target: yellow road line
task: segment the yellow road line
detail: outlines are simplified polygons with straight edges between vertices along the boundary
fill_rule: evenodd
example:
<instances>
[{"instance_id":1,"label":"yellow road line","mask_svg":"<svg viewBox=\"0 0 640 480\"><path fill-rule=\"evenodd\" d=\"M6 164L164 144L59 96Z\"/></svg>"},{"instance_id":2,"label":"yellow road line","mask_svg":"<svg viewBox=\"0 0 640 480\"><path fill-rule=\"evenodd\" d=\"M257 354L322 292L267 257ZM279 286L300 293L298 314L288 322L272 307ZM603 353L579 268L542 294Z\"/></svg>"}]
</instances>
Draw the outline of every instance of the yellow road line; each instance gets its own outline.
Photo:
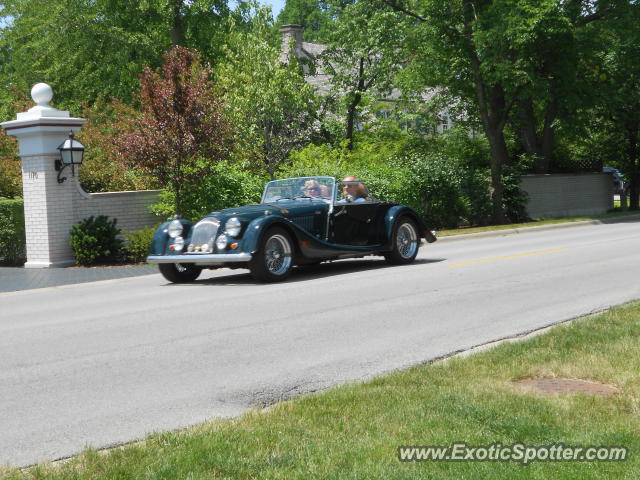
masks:
<instances>
[{"instance_id":1,"label":"yellow road line","mask_svg":"<svg viewBox=\"0 0 640 480\"><path fill-rule=\"evenodd\" d=\"M489 258L471 261L452 264L449 264L448 267L457 267L489 262L496 261L525 257L549 253L553 253L567 250L567 248L557 248L541 251L531 252L527 253L512 255L499 257Z\"/></svg>"}]
</instances>

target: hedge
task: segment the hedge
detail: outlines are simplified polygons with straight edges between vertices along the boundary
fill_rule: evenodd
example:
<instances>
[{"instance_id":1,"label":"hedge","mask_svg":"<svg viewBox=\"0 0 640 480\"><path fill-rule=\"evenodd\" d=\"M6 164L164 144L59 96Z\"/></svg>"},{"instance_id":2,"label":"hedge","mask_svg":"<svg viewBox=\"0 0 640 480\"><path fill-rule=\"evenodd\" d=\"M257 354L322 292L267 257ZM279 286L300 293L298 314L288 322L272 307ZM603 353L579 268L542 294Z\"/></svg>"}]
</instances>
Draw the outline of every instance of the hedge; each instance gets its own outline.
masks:
<instances>
[{"instance_id":1,"label":"hedge","mask_svg":"<svg viewBox=\"0 0 640 480\"><path fill-rule=\"evenodd\" d=\"M26 244L24 218L24 204L22 198L10 199L0 198L0 265L6 265L13 266L22 265L26 260Z\"/></svg>"}]
</instances>

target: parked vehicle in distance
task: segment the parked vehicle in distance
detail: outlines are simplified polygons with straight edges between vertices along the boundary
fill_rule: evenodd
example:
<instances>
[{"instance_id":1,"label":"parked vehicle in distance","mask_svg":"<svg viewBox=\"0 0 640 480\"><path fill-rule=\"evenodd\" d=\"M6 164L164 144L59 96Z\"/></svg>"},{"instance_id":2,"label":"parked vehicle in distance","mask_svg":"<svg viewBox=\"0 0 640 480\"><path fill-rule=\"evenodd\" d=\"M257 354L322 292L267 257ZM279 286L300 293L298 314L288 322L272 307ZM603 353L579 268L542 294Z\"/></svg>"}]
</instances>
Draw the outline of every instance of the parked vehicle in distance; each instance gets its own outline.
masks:
<instances>
[{"instance_id":1,"label":"parked vehicle in distance","mask_svg":"<svg viewBox=\"0 0 640 480\"><path fill-rule=\"evenodd\" d=\"M604 166L602 170L604 174L605 173L611 173L613 177L613 182L614 194L619 194L623 193L623 192L626 187L626 182L624 181L624 177L620 171L616 168L612 167L608 167Z\"/></svg>"},{"instance_id":2,"label":"parked vehicle in distance","mask_svg":"<svg viewBox=\"0 0 640 480\"><path fill-rule=\"evenodd\" d=\"M435 233L429 230L412 208L372 198L361 181L356 181L339 183L332 177L316 176L291 178L271 181L266 186L260 203L213 212L195 223L179 218L166 222L156 231L147 262L158 264L161 273L169 281L179 283L195 280L204 268L248 268L255 279L267 282L281 281L289 275L293 266L319 263L323 261L378 255L382 256L390 263L399 265L413 263L423 238L430 243L436 240Z\"/></svg>"}]
</instances>

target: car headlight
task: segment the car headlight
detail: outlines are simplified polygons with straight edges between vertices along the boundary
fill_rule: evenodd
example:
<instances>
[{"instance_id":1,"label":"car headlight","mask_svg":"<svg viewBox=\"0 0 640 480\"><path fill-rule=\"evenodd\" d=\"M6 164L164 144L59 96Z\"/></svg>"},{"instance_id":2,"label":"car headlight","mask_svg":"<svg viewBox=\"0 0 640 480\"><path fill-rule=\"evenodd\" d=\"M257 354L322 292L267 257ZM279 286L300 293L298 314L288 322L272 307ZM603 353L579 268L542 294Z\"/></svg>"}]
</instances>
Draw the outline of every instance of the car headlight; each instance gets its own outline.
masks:
<instances>
[{"instance_id":1,"label":"car headlight","mask_svg":"<svg viewBox=\"0 0 640 480\"><path fill-rule=\"evenodd\" d=\"M226 248L228 242L227 237L226 235L222 234L217 238L216 242L216 246L218 250L222 250Z\"/></svg>"},{"instance_id":2,"label":"car headlight","mask_svg":"<svg viewBox=\"0 0 640 480\"><path fill-rule=\"evenodd\" d=\"M182 233L183 229L182 223L178 220L176 219L172 221L171 222L168 227L168 233L171 238L175 238L177 237Z\"/></svg>"},{"instance_id":3,"label":"car headlight","mask_svg":"<svg viewBox=\"0 0 640 480\"><path fill-rule=\"evenodd\" d=\"M181 251L184 247L184 239L180 236L178 236L174 238L174 242L173 243L175 251Z\"/></svg>"},{"instance_id":4,"label":"car headlight","mask_svg":"<svg viewBox=\"0 0 640 480\"><path fill-rule=\"evenodd\" d=\"M239 234L241 230L241 223L238 218L234 217L232 217L226 222L225 226L225 230L227 234L233 237L237 237Z\"/></svg>"}]
</instances>

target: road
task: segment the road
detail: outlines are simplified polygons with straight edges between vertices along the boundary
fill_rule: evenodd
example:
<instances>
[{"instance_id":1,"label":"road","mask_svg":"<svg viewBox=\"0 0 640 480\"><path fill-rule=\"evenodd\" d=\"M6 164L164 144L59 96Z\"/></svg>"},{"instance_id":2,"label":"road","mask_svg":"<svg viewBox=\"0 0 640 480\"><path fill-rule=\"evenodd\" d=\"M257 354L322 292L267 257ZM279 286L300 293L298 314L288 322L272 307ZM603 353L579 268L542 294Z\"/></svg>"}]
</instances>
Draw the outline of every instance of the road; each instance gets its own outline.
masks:
<instances>
[{"instance_id":1,"label":"road","mask_svg":"<svg viewBox=\"0 0 640 480\"><path fill-rule=\"evenodd\" d=\"M157 274L139 277L0 294L0 462L21 466L71 455L88 446L101 447L134 440L149 432L189 426L214 417L238 415L249 408L349 381L358 381L491 341L529 331L639 298L640 221L450 242L439 242L422 248L415 264L394 268L377 259L342 261L297 271L284 284L255 284L244 270L207 271L199 281L186 285L169 285Z\"/></svg>"}]
</instances>

